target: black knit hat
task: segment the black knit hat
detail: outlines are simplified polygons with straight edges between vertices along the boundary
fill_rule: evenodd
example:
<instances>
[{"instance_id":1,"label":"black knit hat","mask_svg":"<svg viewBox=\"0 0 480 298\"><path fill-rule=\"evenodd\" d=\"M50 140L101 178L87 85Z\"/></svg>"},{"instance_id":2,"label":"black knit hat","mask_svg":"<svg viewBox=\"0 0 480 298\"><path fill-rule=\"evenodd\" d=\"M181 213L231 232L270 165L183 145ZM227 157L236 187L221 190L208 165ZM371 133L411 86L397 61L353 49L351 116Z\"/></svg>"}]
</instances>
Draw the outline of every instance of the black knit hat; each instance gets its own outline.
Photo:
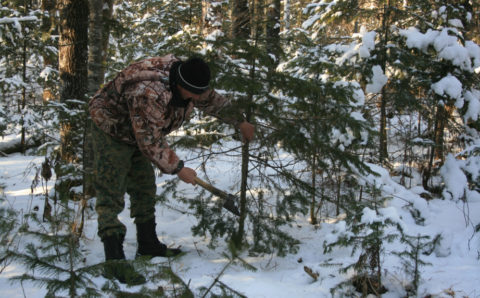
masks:
<instances>
[{"instance_id":1,"label":"black knit hat","mask_svg":"<svg viewBox=\"0 0 480 298\"><path fill-rule=\"evenodd\" d=\"M178 68L178 72L177 83L184 88L189 91L196 94L201 94L209 89L210 74L210 70L208 66L202 58L193 57L184 62L180 64Z\"/></svg>"}]
</instances>

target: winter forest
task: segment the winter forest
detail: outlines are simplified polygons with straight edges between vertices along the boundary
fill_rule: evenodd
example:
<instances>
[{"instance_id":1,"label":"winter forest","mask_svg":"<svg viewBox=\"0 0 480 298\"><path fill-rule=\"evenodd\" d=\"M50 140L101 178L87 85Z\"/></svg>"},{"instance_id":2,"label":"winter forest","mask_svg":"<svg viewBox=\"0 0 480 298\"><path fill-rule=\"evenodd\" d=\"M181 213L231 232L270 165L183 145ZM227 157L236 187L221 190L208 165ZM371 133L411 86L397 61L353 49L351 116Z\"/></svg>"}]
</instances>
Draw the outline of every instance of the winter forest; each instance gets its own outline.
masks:
<instances>
[{"instance_id":1,"label":"winter forest","mask_svg":"<svg viewBox=\"0 0 480 298\"><path fill-rule=\"evenodd\" d=\"M480 5L477 0L454 1L446 0L184 0L1 0L0 15L0 285L2 297L470 297L480 297ZM127 260L146 277L147 283L134 287L103 276L103 247L97 233L92 164L94 154L88 108L89 97L131 62L172 53L183 60L193 55L202 56L213 72L212 87L231 101L256 128L254 141L244 143L234 127L198 111L188 124L166 137L169 145L204 180L236 198L240 213L238 217L221 208L221 197L156 170L156 204L157 234L170 247L181 247L186 253L178 258L135 259L136 237L127 194L121 220L128 228L124 247Z\"/></svg>"}]
</instances>

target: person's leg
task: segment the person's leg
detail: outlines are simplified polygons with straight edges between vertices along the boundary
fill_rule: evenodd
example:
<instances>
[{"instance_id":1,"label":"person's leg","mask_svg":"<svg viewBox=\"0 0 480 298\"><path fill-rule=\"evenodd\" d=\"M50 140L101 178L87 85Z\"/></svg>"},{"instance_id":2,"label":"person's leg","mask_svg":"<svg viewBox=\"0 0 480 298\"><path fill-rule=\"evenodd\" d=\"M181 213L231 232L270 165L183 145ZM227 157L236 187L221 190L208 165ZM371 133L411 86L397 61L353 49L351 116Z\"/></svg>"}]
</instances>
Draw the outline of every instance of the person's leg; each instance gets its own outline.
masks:
<instances>
[{"instance_id":1,"label":"person's leg","mask_svg":"<svg viewBox=\"0 0 480 298\"><path fill-rule=\"evenodd\" d=\"M125 204L124 195L126 190L127 176L131 168L131 160L135 147L123 143L114 139L93 125L92 134L92 139L94 154L94 185L96 193L96 210L98 217L98 235L102 240L107 237L115 235L123 239L126 233L126 227L118 218L118 214L122 212Z\"/></svg>"},{"instance_id":2,"label":"person's leg","mask_svg":"<svg viewBox=\"0 0 480 298\"><path fill-rule=\"evenodd\" d=\"M145 222L155 218L155 204L156 186L154 170L150 160L143 155L140 150L136 150L133 154L131 159L132 161L132 166L127 177L127 192L130 196L131 207L130 208L130 215L134 220L136 224Z\"/></svg>"},{"instance_id":3,"label":"person's leg","mask_svg":"<svg viewBox=\"0 0 480 298\"><path fill-rule=\"evenodd\" d=\"M105 260L107 261L104 269L104 276L108 278L115 278L122 283L135 284L140 284L145 283L145 278L136 272L132 265L126 262L123 247L123 243L126 232L126 227L118 220L118 214L124 210L124 197L126 186L126 178L131 166L131 157L136 148L117 141L93 125L92 130L92 136L94 155L94 184L97 199L96 204L96 208L98 219L98 234L104 244Z\"/></svg>"},{"instance_id":4,"label":"person's leg","mask_svg":"<svg viewBox=\"0 0 480 298\"><path fill-rule=\"evenodd\" d=\"M178 249L169 249L164 244L159 241L156 233L155 212L155 201L156 187L154 170L150 161L137 150L133 156L132 161L132 167L127 178L127 191L130 195L131 207L131 217L135 219L137 230L137 239L138 243L137 256L175 256L182 252Z\"/></svg>"}]
</instances>

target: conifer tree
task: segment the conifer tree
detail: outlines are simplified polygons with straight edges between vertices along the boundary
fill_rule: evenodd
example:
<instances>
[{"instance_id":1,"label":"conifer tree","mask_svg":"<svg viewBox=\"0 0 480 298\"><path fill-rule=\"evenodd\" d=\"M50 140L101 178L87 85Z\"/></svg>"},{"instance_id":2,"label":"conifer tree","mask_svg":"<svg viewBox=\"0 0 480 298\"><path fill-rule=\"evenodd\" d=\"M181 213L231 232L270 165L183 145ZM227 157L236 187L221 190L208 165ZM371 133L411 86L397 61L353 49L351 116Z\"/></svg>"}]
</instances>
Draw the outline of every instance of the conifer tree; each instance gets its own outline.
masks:
<instances>
[{"instance_id":1,"label":"conifer tree","mask_svg":"<svg viewBox=\"0 0 480 298\"><path fill-rule=\"evenodd\" d=\"M100 296L100 292L95 288L95 284L92 280L93 276L98 276L101 271L101 266L97 265L86 265L84 262L85 258L82 253L78 244L79 238L71 229L72 221L72 211L68 208L61 208L59 213L50 224L41 222L34 214L29 217L33 222L28 223L22 232L26 235L38 240L27 243L22 250L9 250L6 257L24 266L28 273L12 277L13 281L23 282L27 281L41 286L47 288L47 296L57 296L61 293L68 293L68 297L84 297Z\"/></svg>"},{"instance_id":2,"label":"conifer tree","mask_svg":"<svg viewBox=\"0 0 480 298\"><path fill-rule=\"evenodd\" d=\"M387 105L380 104L380 113L382 120L386 112L390 123L396 123L405 119L404 115L416 114L419 120L417 134L413 134L407 142L428 150L420 163L423 170L424 189L434 190L429 184L431 177L444 159L445 131L453 132L455 125L452 117L453 111L464 106L461 98L468 92L475 80L473 73L477 48L473 42L465 39L461 29L467 26L460 20L469 20L467 9L461 4L426 1L405 2L393 1L379 1L373 5L364 5L356 1L338 1L313 3L310 5L311 17L304 25L312 31L312 36L317 37L330 30L326 24L342 24L353 18L365 26L359 33L352 35L353 40L362 39L355 42L338 42L327 47L338 64L349 67L348 77L358 81L368 94L367 102L377 97L377 92L382 91L382 97L388 97ZM463 90L457 97L448 99L449 95L442 88L450 79L457 80ZM370 22L365 19L376 14L383 15L384 26L372 18ZM449 54L455 47L463 54L456 58ZM414 43L421 39L423 44ZM372 106L371 112L378 111ZM426 16L418 19L419 14ZM389 137L395 137L392 133Z\"/></svg>"},{"instance_id":3,"label":"conifer tree","mask_svg":"<svg viewBox=\"0 0 480 298\"><path fill-rule=\"evenodd\" d=\"M397 239L402 230L397 221L397 217L391 215L388 209L382 207L387 199L381 196L381 190L374 185L368 185L364 197L357 201L350 201L345 211L346 212L345 223L337 224L338 229L335 238L324 241L324 253L331 253L335 247L349 247L352 249L351 256L358 260L352 264L341 264L340 272L346 273L350 269L354 269L354 275L351 279L342 283L331 289L332 293L338 291L349 291L343 288L348 284L353 285L356 291L361 293L363 297L372 294L379 295L386 291L382 283L382 257L385 252L385 244ZM324 264L328 266L331 264ZM339 294L346 294L345 292Z\"/></svg>"},{"instance_id":4,"label":"conifer tree","mask_svg":"<svg viewBox=\"0 0 480 298\"><path fill-rule=\"evenodd\" d=\"M44 134L41 129L35 123L42 119L41 91L44 79L42 77L42 53L49 52L49 44L44 44L38 25L42 15L35 5L28 5L28 2L4 1L0 15L1 22L0 27L0 51L1 55L0 80L0 95L1 116L4 120L0 126L0 133L20 133L21 139L18 146L7 148L4 153L19 152L38 145Z\"/></svg>"},{"instance_id":5,"label":"conifer tree","mask_svg":"<svg viewBox=\"0 0 480 298\"><path fill-rule=\"evenodd\" d=\"M195 234L212 234L212 246L222 237L232 238L233 234L242 235L241 239L247 239L246 235L254 234L254 241L245 245L253 252L271 252L276 251L282 254L295 249L298 242L281 230L281 226L291 222L294 214L303 210L301 196L297 195L300 182L290 168L279 159L281 148L268 149L270 145L278 143L278 138L269 130L262 131L260 126L256 143L247 151L249 162L248 168L253 172L248 174L249 177L260 177L258 181L249 180L244 190L245 196L244 222L245 230L241 231L240 224L235 219L225 215L218 206L207 205L212 196L203 192L192 198L177 191L176 181L171 181L159 198L165 201L167 194L172 194L176 200L183 199L190 204L199 218L199 223L192 228ZM183 20L183 13L193 11L182 6L183 2L174 7L169 6L170 2L165 2L163 6L167 9L159 12L161 17L150 18L142 22L143 26L155 28L155 33L147 40L137 39L118 62L127 63L125 57L133 57L133 52L140 57L173 53L182 58L201 53L210 64L215 80L212 85L233 101L232 113L241 115L241 111L250 110L255 120L258 115L267 121L269 116L262 116L262 113L268 111L270 100L274 102L278 100L271 95L272 88L280 88L284 82L281 75L277 74L277 79L273 78L275 87L271 87L265 79L271 68L271 58L265 51L266 46L265 39L259 36L257 43L251 40L233 40L227 35L216 31L204 38L198 35L198 28L186 26L179 32L178 20ZM169 136L171 145L176 148L184 148L194 151L194 155L206 158L201 167L209 174L209 162L214 161L215 157L227 154L240 159L240 140L230 128L216 119L203 117L201 122L197 122L194 116L194 123L184 125L185 135L180 137ZM123 40L132 40L136 37L128 32L115 29L112 36L117 39L120 32ZM148 3L133 7L131 3L123 2L124 8L131 9L150 7ZM256 196L251 193L253 188L265 189ZM125 10L117 12L117 16L132 15ZM240 188L233 185L231 190L236 193ZM283 186L281 181L289 181L289 186ZM232 28L228 22L221 28ZM169 15L178 15L174 20ZM198 133L203 130L211 133ZM250 231L249 226L256 227ZM251 98L246 100L249 93ZM269 215L273 211L273 218ZM274 177L269 177L273 173Z\"/></svg>"},{"instance_id":6,"label":"conifer tree","mask_svg":"<svg viewBox=\"0 0 480 298\"><path fill-rule=\"evenodd\" d=\"M423 267L431 264L423 260L422 259L422 255L427 255L431 254L435 245L439 238L439 236L435 237L435 239L429 242L430 236L423 235L412 236L403 234L402 232L401 241L407 245L408 245L407 250L400 252L394 252L394 254L398 255L402 260L404 267L405 272L409 274L411 278L411 284L406 287L409 295L417 295L418 288L420 284L421 280L421 267Z\"/></svg>"},{"instance_id":7,"label":"conifer tree","mask_svg":"<svg viewBox=\"0 0 480 298\"><path fill-rule=\"evenodd\" d=\"M480 52L479 46L465 36L461 31L469 24L463 24L461 20L468 20L468 12L462 3L431 3L427 1L412 5L412 11L431 11L421 23L416 22L413 17L407 20L408 26L414 22L415 26L399 30L395 36L398 43L398 51L393 51L393 56L404 62L397 66L402 69L402 73L407 74L405 78L410 87L420 91L421 97L417 95L422 106L422 117L426 118L430 125L421 137L430 140L428 156L423 173L423 185L425 189L433 190L437 187L432 185L430 179L444 162L447 149L445 141L448 135L455 138L459 123L455 118L455 112L459 113L464 123L477 120L476 113L471 114L472 109L468 107L471 103L475 105L478 100L478 77L473 70L480 65L480 61L476 58ZM423 40L423 45L412 41L415 40Z\"/></svg>"},{"instance_id":8,"label":"conifer tree","mask_svg":"<svg viewBox=\"0 0 480 298\"><path fill-rule=\"evenodd\" d=\"M11 248L16 245L16 239L15 232L18 227L18 222L17 218L18 214L13 208L9 207L0 207L0 272L2 272L5 265L9 263L7 252ZM5 202L3 191L3 187L0 183L0 204Z\"/></svg>"}]
</instances>

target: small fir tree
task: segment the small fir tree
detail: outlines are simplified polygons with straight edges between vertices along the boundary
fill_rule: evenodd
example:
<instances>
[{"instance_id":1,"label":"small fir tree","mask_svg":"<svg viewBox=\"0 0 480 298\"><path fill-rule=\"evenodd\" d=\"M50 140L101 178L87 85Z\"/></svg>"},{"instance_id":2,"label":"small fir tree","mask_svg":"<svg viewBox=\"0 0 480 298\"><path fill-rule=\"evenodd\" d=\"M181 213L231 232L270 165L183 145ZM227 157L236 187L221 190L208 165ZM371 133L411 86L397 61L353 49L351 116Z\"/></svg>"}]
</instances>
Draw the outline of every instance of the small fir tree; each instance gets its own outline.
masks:
<instances>
[{"instance_id":1,"label":"small fir tree","mask_svg":"<svg viewBox=\"0 0 480 298\"><path fill-rule=\"evenodd\" d=\"M427 235L422 235L412 236L403 234L402 232L401 241L407 245L407 249L402 252L392 252L401 258L405 271L411 278L411 285L407 285L406 288L409 296L416 296L421 279L421 267L427 266L432 264L422 260L422 255L428 255L432 253L433 249L438 241L440 236L435 237L434 239L430 241L431 237Z\"/></svg>"},{"instance_id":2,"label":"small fir tree","mask_svg":"<svg viewBox=\"0 0 480 298\"><path fill-rule=\"evenodd\" d=\"M339 232L337 237L331 241L324 241L324 253L332 252L335 247L348 247L352 249L352 256L356 256L357 261L346 265L340 268L340 272L345 273L350 270L353 270L354 275L352 279L341 283L331 290L332 294L347 285L353 285L356 291L362 293L363 297L369 294L381 295L385 290L382 284L382 257L385 248L385 244L391 242L399 237L399 230L402 228L397 223L395 218L390 216L387 208L382 208L387 198L381 198L380 190L373 185L372 188L366 191L366 197L358 201L352 200L345 209L346 213L346 226Z\"/></svg>"},{"instance_id":3,"label":"small fir tree","mask_svg":"<svg viewBox=\"0 0 480 298\"><path fill-rule=\"evenodd\" d=\"M92 280L93 276L98 276L101 271L101 266L97 265L84 265L85 258L80 249L77 235L70 230L71 224L68 219L72 218L70 210L63 210L52 224L53 232L50 231L49 225L42 222L34 215L29 218L34 221L28 226L36 226L35 230L27 227L22 234L38 240L27 243L24 247L26 249L17 251L9 250L6 256L14 261L23 264L29 273L24 274L12 277L12 281L21 282L31 282L46 288L47 292L47 296L56 296L61 293L67 293L69 297L80 297L87 296L89 297L100 296L99 290L95 288L95 284Z\"/></svg>"}]
</instances>

